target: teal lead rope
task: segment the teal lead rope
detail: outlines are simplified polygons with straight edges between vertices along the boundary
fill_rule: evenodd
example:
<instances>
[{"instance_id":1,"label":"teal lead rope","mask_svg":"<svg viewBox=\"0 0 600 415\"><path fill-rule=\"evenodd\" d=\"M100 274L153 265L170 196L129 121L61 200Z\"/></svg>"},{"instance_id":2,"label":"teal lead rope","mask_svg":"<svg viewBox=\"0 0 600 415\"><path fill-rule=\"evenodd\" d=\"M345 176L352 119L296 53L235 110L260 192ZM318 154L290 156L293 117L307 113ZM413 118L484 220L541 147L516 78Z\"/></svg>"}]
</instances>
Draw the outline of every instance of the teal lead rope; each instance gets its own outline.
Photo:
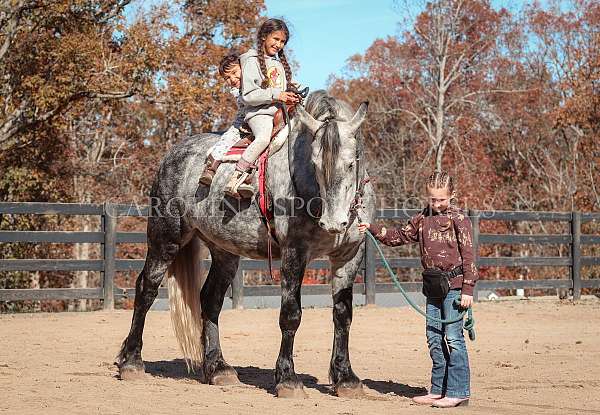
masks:
<instances>
[{"instance_id":1,"label":"teal lead rope","mask_svg":"<svg viewBox=\"0 0 600 415\"><path fill-rule=\"evenodd\" d=\"M401 285L396 275L384 255L380 247L378 242L371 233L367 231L366 234L370 237L383 261L384 265L396 286L405 299L413 309L426 318L426 319L444 324L454 323L462 320L467 313L467 317L464 322L463 329L467 331L470 341L475 341L475 332L474 328L475 322L473 315L472 307L470 307L466 310L461 311L458 318L445 320L430 316L429 316L416 305L410 298ZM455 305L460 308L460 300L458 297L455 301Z\"/></svg>"}]
</instances>

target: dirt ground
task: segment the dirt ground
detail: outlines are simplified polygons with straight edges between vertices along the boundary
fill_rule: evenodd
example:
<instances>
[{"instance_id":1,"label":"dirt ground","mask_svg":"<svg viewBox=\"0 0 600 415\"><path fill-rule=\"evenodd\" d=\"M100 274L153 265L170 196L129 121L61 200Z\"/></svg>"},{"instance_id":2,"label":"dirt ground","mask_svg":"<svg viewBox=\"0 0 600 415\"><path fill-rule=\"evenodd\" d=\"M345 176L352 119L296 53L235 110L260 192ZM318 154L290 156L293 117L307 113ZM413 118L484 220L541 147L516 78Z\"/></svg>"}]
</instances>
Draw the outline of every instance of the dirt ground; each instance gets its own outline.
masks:
<instances>
[{"instance_id":1,"label":"dirt ground","mask_svg":"<svg viewBox=\"0 0 600 415\"><path fill-rule=\"evenodd\" d=\"M241 386L218 387L199 383L197 375L188 375L170 326L169 312L150 312L146 326L143 354L147 374L145 380L119 381L113 360L129 328L131 311L48 314L0 315L0 413L31 414L205 414L326 414L437 413L442 410L412 405L409 397L425 392L428 385L430 360L426 349L423 318L407 308L368 308L355 308L350 345L353 369L363 379L366 395L363 399L338 398L330 394L327 376L332 340L331 309L306 309L296 340L295 365L304 382L309 398L302 400L277 399L272 393L273 368L279 347L278 309L224 311L221 318L222 345L226 359L238 369ZM600 414L600 300L586 300L575 305L557 300L535 300L476 304L477 340L468 344L472 371L472 398L469 407L450 410L456 412L480 414L555 413Z\"/></svg>"}]
</instances>

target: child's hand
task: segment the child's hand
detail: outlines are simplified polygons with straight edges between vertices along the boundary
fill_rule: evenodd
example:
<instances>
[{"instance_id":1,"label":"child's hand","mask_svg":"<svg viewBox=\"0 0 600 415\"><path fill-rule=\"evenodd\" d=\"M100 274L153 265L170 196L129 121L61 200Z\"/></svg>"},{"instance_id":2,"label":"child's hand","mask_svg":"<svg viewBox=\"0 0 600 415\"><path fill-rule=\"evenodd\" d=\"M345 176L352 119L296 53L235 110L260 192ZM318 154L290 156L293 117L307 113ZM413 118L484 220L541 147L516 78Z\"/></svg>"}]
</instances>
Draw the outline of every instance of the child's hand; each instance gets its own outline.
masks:
<instances>
[{"instance_id":1,"label":"child's hand","mask_svg":"<svg viewBox=\"0 0 600 415\"><path fill-rule=\"evenodd\" d=\"M473 297L469 295L462 294L461 297L461 307L465 309L466 309L472 306L473 302Z\"/></svg>"},{"instance_id":2,"label":"child's hand","mask_svg":"<svg viewBox=\"0 0 600 415\"><path fill-rule=\"evenodd\" d=\"M360 233L364 233L369 229L370 223L361 223L358 225L358 229Z\"/></svg>"},{"instance_id":3,"label":"child's hand","mask_svg":"<svg viewBox=\"0 0 600 415\"><path fill-rule=\"evenodd\" d=\"M285 92L281 92L278 98L278 101L280 101L284 103L289 105L294 104L299 102L299 98L298 95L292 92L287 92L283 91Z\"/></svg>"}]
</instances>

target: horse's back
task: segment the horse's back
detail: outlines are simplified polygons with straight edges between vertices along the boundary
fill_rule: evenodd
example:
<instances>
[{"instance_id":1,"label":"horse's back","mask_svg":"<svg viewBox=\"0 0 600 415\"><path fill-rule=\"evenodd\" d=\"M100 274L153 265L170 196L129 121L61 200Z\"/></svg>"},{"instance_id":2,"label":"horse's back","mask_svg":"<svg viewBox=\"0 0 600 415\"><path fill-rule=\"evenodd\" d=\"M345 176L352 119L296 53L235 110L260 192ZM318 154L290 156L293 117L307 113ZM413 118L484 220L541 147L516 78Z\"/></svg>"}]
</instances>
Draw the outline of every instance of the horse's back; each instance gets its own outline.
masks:
<instances>
[{"instance_id":1,"label":"horse's back","mask_svg":"<svg viewBox=\"0 0 600 415\"><path fill-rule=\"evenodd\" d=\"M189 137L172 146L164 156L160 164L151 193L152 197L168 198L179 197L184 197L192 190L191 185L193 177L200 175L205 162L208 151L215 143L219 138L219 134L209 133L205 133Z\"/></svg>"}]
</instances>

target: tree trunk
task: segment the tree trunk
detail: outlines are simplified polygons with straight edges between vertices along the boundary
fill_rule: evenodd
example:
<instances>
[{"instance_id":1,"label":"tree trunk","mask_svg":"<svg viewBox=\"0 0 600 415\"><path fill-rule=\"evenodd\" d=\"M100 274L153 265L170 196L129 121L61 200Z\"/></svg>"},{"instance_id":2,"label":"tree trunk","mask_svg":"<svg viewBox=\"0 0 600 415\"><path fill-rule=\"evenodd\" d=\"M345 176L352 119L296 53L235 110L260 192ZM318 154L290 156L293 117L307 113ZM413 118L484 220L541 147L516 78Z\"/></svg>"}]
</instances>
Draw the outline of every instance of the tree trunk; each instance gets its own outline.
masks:
<instances>
[{"instance_id":1,"label":"tree trunk","mask_svg":"<svg viewBox=\"0 0 600 415\"><path fill-rule=\"evenodd\" d=\"M78 197L78 202L83 203L90 203L91 198L85 188L85 182L83 178L75 175L74 180L74 190ZM86 260L90 259L90 244L86 243L73 244L73 250L74 258L80 260ZM75 278L71 286L78 288L87 288L89 284L90 271L75 271ZM85 232L90 232L92 228L91 218L83 215L76 218L79 225L79 230ZM78 311L87 311L87 300L84 299L76 301L73 308Z\"/></svg>"}]
</instances>

